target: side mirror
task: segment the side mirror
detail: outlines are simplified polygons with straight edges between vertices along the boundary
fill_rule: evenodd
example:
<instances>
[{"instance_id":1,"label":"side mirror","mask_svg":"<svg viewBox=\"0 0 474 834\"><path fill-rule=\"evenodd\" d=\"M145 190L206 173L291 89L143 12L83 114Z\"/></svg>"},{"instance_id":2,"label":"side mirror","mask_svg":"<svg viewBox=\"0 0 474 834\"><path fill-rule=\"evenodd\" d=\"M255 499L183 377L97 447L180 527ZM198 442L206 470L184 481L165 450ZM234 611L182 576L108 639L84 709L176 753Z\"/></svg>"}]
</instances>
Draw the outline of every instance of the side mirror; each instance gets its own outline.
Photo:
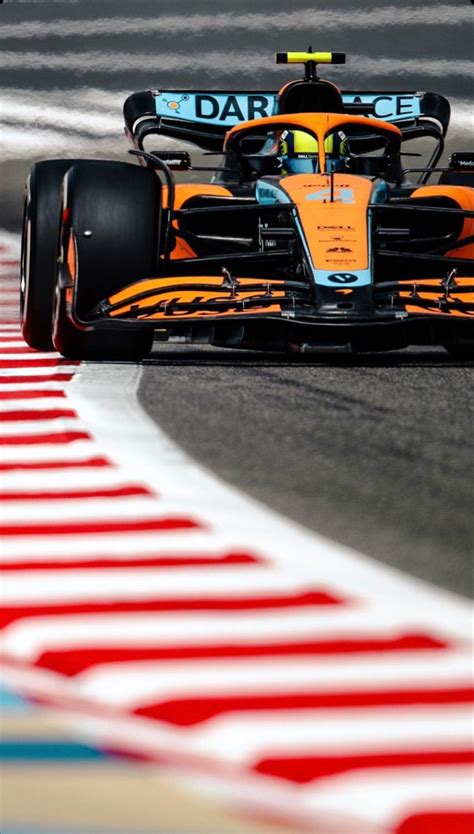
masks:
<instances>
[{"instance_id":1,"label":"side mirror","mask_svg":"<svg viewBox=\"0 0 474 834\"><path fill-rule=\"evenodd\" d=\"M172 171L185 171L191 169L191 159L190 154L186 151L165 151L158 150L152 151L153 155L161 159Z\"/></svg>"},{"instance_id":2,"label":"side mirror","mask_svg":"<svg viewBox=\"0 0 474 834\"><path fill-rule=\"evenodd\" d=\"M239 153L243 156L252 156L259 153L263 148L268 137L266 133L263 135L253 135L242 138L239 149Z\"/></svg>"}]
</instances>

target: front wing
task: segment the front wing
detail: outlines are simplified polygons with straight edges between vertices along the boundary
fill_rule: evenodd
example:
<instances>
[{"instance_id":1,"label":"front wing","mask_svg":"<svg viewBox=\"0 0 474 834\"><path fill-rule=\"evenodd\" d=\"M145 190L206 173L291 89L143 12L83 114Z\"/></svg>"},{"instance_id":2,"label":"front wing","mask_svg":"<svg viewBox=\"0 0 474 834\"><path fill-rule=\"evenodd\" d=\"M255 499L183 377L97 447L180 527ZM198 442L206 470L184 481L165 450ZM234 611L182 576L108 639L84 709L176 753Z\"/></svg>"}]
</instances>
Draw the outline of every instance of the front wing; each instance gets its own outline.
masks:
<instances>
[{"instance_id":1,"label":"front wing","mask_svg":"<svg viewBox=\"0 0 474 834\"><path fill-rule=\"evenodd\" d=\"M148 278L130 285L101 302L92 312L92 322L133 322L154 327L162 340L184 336L190 341L264 349L341 349L370 350L396 349L413 344L457 344L474 345L474 277L459 277L444 279L401 280L375 284L372 289L372 309L359 313L340 310L319 312L308 284L294 280L254 277L234 277L225 269L223 276L200 275Z\"/></svg>"}]
</instances>

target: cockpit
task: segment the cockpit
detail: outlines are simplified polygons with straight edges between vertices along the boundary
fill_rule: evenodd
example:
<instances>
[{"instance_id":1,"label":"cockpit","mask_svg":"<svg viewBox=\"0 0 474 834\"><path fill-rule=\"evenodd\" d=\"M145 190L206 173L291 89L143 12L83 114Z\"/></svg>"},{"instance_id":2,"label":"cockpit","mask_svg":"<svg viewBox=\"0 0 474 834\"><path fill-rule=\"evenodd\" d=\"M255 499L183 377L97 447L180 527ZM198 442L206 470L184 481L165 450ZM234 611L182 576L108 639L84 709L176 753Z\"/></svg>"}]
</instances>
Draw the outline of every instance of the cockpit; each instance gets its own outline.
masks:
<instances>
[{"instance_id":1,"label":"cockpit","mask_svg":"<svg viewBox=\"0 0 474 834\"><path fill-rule=\"evenodd\" d=\"M247 125L240 125L232 129L228 135L225 146L226 156L226 167L235 170L241 180L247 182L269 175L288 176L295 174L332 173L347 172L375 178L380 177L395 181L400 171L400 131L393 125L373 119L335 114L309 114L304 114L270 117Z\"/></svg>"}]
</instances>

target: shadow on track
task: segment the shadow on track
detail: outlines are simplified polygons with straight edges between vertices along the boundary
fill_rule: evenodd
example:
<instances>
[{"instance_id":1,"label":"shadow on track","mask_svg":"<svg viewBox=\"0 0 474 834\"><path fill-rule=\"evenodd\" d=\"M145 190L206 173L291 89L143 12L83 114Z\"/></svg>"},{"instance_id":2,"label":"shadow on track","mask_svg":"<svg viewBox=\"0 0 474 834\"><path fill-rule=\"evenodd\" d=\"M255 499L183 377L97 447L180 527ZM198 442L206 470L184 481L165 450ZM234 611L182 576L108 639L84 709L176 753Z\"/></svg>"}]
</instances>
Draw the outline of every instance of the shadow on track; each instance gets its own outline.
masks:
<instances>
[{"instance_id":1,"label":"shadow on track","mask_svg":"<svg viewBox=\"0 0 474 834\"><path fill-rule=\"evenodd\" d=\"M393 352L349 355L333 354L293 354L274 352L263 352L234 349L224 349L208 346L197 347L193 345L166 343L154 348L149 357L141 363L146 366L180 366L185 365L206 367L215 365L239 368L263 366L287 368L312 367L335 368L339 367L370 368L392 368L408 366L414 368L474 368L474 360L451 359L444 349L419 348Z\"/></svg>"}]
</instances>

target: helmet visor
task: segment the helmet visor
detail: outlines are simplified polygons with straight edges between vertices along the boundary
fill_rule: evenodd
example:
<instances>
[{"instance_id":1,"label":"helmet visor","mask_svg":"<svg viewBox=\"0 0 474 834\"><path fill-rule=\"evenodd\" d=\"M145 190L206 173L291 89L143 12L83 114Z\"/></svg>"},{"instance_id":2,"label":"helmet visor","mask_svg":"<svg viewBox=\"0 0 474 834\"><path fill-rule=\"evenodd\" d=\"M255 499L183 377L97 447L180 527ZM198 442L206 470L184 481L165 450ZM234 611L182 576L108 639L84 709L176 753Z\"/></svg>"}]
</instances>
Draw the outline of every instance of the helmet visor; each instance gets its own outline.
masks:
<instances>
[{"instance_id":1,"label":"helmet visor","mask_svg":"<svg viewBox=\"0 0 474 834\"><path fill-rule=\"evenodd\" d=\"M319 172L319 162L317 154L295 153L297 154L288 154L282 156L282 166L285 171L292 174L311 174Z\"/></svg>"}]
</instances>

